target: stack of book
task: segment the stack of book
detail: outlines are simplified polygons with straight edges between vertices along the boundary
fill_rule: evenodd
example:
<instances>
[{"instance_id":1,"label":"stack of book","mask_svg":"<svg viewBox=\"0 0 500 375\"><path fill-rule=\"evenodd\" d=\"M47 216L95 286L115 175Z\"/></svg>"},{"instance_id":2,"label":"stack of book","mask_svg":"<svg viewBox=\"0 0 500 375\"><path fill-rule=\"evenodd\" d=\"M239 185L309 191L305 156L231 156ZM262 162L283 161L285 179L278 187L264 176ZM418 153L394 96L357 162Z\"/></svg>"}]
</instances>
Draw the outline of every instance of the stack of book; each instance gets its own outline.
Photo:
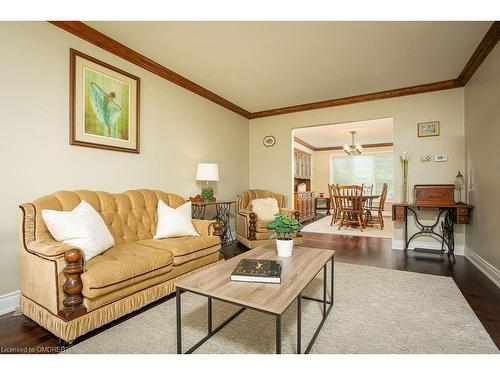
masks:
<instances>
[{"instance_id":1,"label":"stack of book","mask_svg":"<svg viewBox=\"0 0 500 375\"><path fill-rule=\"evenodd\" d=\"M282 263L281 261L257 259L242 259L231 275L230 280L235 281L257 282L264 283L281 283L281 275Z\"/></svg>"}]
</instances>

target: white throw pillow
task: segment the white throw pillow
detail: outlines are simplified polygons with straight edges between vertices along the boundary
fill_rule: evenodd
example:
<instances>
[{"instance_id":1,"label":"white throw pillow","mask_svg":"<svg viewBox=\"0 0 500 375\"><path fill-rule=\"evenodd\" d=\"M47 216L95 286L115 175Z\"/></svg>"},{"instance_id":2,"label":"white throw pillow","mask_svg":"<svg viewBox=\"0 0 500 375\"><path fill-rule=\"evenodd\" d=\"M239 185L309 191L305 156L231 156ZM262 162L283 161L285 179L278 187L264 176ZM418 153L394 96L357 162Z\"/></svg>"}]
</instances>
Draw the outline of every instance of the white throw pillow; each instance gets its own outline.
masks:
<instances>
[{"instance_id":1,"label":"white throw pillow","mask_svg":"<svg viewBox=\"0 0 500 375\"><path fill-rule=\"evenodd\" d=\"M76 247L83 251L87 261L105 251L115 245L113 237L101 216L88 202L82 200L79 205L71 211L62 211L43 209L41 211L43 219L49 231L56 241Z\"/></svg>"},{"instance_id":2,"label":"white throw pillow","mask_svg":"<svg viewBox=\"0 0 500 375\"><path fill-rule=\"evenodd\" d=\"M154 239L168 238L171 237L194 236L199 236L199 234L194 227L192 223L192 209L191 202L189 201L180 206L175 209L167 205L162 200L158 200L158 223Z\"/></svg>"},{"instance_id":3,"label":"white throw pillow","mask_svg":"<svg viewBox=\"0 0 500 375\"><path fill-rule=\"evenodd\" d=\"M252 210L257 216L258 220L270 221L275 218L275 214L279 213L278 201L274 198L260 198L258 199L253 199L251 202Z\"/></svg>"}]
</instances>

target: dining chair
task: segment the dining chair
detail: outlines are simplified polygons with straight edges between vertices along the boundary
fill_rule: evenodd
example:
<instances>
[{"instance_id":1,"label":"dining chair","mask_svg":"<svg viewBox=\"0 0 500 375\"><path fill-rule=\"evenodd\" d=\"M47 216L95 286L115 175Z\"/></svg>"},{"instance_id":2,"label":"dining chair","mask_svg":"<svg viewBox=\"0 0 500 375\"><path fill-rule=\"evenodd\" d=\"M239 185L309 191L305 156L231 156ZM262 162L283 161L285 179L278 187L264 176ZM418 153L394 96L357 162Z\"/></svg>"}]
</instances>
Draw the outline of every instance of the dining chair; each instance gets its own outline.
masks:
<instances>
[{"instance_id":1,"label":"dining chair","mask_svg":"<svg viewBox=\"0 0 500 375\"><path fill-rule=\"evenodd\" d=\"M364 217L363 198L363 185L359 186L355 185L350 185L346 186L341 186L337 188L337 193L336 198L339 205L340 219L340 223L337 229L340 229L344 226L358 226L361 232L363 231L365 223Z\"/></svg>"},{"instance_id":2,"label":"dining chair","mask_svg":"<svg viewBox=\"0 0 500 375\"><path fill-rule=\"evenodd\" d=\"M331 222L331 227L335 223L339 217L339 207L336 196L337 196L337 192L338 186L337 184L328 184L328 188L331 205L331 211L332 215Z\"/></svg>"},{"instance_id":3,"label":"dining chair","mask_svg":"<svg viewBox=\"0 0 500 375\"><path fill-rule=\"evenodd\" d=\"M365 215L365 221L371 224L379 225L382 230L384 229L384 221L383 214L386 197L387 197L388 187L387 183L384 183L381 190L380 198L376 207L372 207L366 210ZM376 213L376 215L373 214Z\"/></svg>"},{"instance_id":4,"label":"dining chair","mask_svg":"<svg viewBox=\"0 0 500 375\"><path fill-rule=\"evenodd\" d=\"M372 184L370 185L364 185L364 188L363 195L372 195L373 193L373 189L374 185Z\"/></svg>"},{"instance_id":5,"label":"dining chair","mask_svg":"<svg viewBox=\"0 0 500 375\"><path fill-rule=\"evenodd\" d=\"M365 185L364 187L363 196L364 194L364 199L363 204L365 209L370 210L368 209L372 209L373 205L374 188L374 184L370 184L372 185Z\"/></svg>"},{"instance_id":6,"label":"dining chair","mask_svg":"<svg viewBox=\"0 0 500 375\"><path fill-rule=\"evenodd\" d=\"M340 195L347 194L351 194L351 195L357 191L358 191L361 193L363 192L364 186L365 185L337 185L338 190Z\"/></svg>"}]
</instances>

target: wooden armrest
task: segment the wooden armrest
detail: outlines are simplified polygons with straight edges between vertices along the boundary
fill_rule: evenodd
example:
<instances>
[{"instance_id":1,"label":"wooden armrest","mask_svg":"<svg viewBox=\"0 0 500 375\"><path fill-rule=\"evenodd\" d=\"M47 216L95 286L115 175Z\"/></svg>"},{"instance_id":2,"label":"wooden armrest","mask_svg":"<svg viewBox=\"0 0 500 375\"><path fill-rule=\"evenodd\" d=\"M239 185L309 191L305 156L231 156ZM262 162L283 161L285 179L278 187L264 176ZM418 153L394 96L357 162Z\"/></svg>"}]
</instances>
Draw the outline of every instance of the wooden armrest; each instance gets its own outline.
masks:
<instances>
[{"instance_id":1,"label":"wooden armrest","mask_svg":"<svg viewBox=\"0 0 500 375\"><path fill-rule=\"evenodd\" d=\"M252 211L247 209L240 209L238 212L238 213L246 216L250 215L251 212L252 214Z\"/></svg>"},{"instance_id":2,"label":"wooden armrest","mask_svg":"<svg viewBox=\"0 0 500 375\"><path fill-rule=\"evenodd\" d=\"M74 249L78 249L73 246L58 242L52 239L45 239L47 240L32 241L26 245L26 249L30 252L34 253L41 256L45 258L53 258L61 256L67 251Z\"/></svg>"},{"instance_id":3,"label":"wooden armrest","mask_svg":"<svg viewBox=\"0 0 500 375\"><path fill-rule=\"evenodd\" d=\"M74 319L82 315L86 314L87 311L84 305L82 292L83 286L81 275L84 271L84 260L83 251L77 248L73 248L64 252L64 258L66 262L66 267L64 268L63 273L66 279L63 285L63 291L65 295L63 302L64 310L59 311L59 315L68 320Z\"/></svg>"},{"instance_id":4,"label":"wooden armrest","mask_svg":"<svg viewBox=\"0 0 500 375\"><path fill-rule=\"evenodd\" d=\"M213 221L209 226L209 231L211 226L213 229L213 235L216 236L221 237L222 235L222 225L217 221Z\"/></svg>"},{"instance_id":5,"label":"wooden armrest","mask_svg":"<svg viewBox=\"0 0 500 375\"><path fill-rule=\"evenodd\" d=\"M209 220L193 219L192 222L197 232L202 236L212 236L210 235L219 236L221 235L221 224L215 220Z\"/></svg>"},{"instance_id":6,"label":"wooden armrest","mask_svg":"<svg viewBox=\"0 0 500 375\"><path fill-rule=\"evenodd\" d=\"M60 257L64 257L66 264L63 273L66 280L63 285L63 291L65 295L63 302L64 308L57 313L66 320L74 319L86 313L87 311L83 303L83 297L82 292L83 286L81 275L84 271L84 255L83 251L76 247L58 242L52 239L45 239L47 240L33 241L25 245L28 252L46 259L52 259Z\"/></svg>"},{"instance_id":7,"label":"wooden armrest","mask_svg":"<svg viewBox=\"0 0 500 375\"><path fill-rule=\"evenodd\" d=\"M248 239L251 240L256 240L256 231L257 215L253 212L251 210L245 209L241 209L239 210L238 211L238 215L245 216L248 221Z\"/></svg>"},{"instance_id":8,"label":"wooden armrest","mask_svg":"<svg viewBox=\"0 0 500 375\"><path fill-rule=\"evenodd\" d=\"M288 216L292 217L292 215L295 219L299 220L300 216L300 214L298 210L296 210L285 208L280 208L280 213L288 213Z\"/></svg>"}]
</instances>

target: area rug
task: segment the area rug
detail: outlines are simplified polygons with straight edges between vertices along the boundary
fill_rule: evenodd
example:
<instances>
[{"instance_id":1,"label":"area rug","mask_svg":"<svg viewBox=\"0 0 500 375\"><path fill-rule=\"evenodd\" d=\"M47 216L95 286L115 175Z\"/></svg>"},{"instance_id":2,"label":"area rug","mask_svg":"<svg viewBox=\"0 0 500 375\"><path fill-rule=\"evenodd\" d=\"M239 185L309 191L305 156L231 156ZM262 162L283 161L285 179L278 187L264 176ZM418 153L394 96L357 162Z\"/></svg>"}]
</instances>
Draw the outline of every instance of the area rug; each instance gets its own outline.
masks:
<instances>
[{"instance_id":1,"label":"area rug","mask_svg":"<svg viewBox=\"0 0 500 375\"><path fill-rule=\"evenodd\" d=\"M304 226L302 232L322 233L355 236L386 238L392 238L393 232L393 223L390 216L384 216L384 221L385 225L383 230L378 226L369 226L361 231L357 228L350 227L346 228L338 229L338 222L332 226L330 225L331 221L331 215L322 218L312 223Z\"/></svg>"},{"instance_id":2,"label":"area rug","mask_svg":"<svg viewBox=\"0 0 500 375\"><path fill-rule=\"evenodd\" d=\"M335 304L312 349L312 353L498 353L497 348L451 278L351 264L335 263ZM86 340L68 349L66 353L176 353L175 299L171 299ZM254 311L246 310L201 346L194 353L275 353L275 325L273 317ZM183 351L207 334L207 299L186 292L182 297L182 325ZM302 344L304 349L321 319L321 303L304 300L302 304ZM284 353L294 353L296 349L296 306L293 302L283 316L282 327L282 344ZM238 308L231 305L214 301L214 327ZM319 275L309 286L304 294L311 296L321 296L322 282Z\"/></svg>"}]
</instances>

